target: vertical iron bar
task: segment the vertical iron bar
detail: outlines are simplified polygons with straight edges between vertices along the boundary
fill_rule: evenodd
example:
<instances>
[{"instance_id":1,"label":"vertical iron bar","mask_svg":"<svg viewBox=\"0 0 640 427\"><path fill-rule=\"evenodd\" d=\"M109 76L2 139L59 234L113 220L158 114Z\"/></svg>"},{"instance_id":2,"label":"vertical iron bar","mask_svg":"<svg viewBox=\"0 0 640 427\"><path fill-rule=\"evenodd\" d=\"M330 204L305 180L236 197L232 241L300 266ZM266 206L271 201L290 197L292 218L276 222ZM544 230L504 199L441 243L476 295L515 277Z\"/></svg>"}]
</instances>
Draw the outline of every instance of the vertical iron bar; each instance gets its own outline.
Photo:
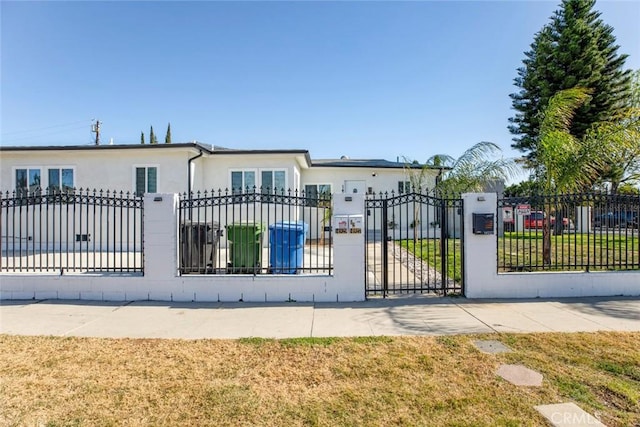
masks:
<instances>
[{"instance_id":1,"label":"vertical iron bar","mask_svg":"<svg viewBox=\"0 0 640 427\"><path fill-rule=\"evenodd\" d=\"M389 284L388 277L388 233L386 225L388 222L387 214L388 203L388 199L382 199L382 246L382 264L383 286L382 293L384 298L386 298L388 294L388 288Z\"/></svg>"},{"instance_id":2,"label":"vertical iron bar","mask_svg":"<svg viewBox=\"0 0 640 427\"><path fill-rule=\"evenodd\" d=\"M460 209L460 216L459 214L460 222L460 268L461 272L460 279L460 291L461 295L465 296L465 270L466 266L464 252L465 254L465 224L464 217L465 219L464 204L464 199L459 199Z\"/></svg>"},{"instance_id":3,"label":"vertical iron bar","mask_svg":"<svg viewBox=\"0 0 640 427\"><path fill-rule=\"evenodd\" d=\"M442 224L441 225L440 247L441 257L441 276L442 280L441 289L446 296L447 280L447 255L448 251L447 244L447 230L448 226L447 209L447 199L441 199L440 202Z\"/></svg>"}]
</instances>

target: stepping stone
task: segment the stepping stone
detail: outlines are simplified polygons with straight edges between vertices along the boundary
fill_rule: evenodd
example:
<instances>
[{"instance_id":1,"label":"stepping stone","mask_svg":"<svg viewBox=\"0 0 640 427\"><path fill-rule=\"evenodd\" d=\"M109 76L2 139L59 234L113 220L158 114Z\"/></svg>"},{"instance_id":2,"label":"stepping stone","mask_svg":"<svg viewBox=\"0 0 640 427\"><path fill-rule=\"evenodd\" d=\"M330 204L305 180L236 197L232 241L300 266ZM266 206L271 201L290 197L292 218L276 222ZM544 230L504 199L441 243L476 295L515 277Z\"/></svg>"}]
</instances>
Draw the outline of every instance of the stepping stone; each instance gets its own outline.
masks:
<instances>
[{"instance_id":1,"label":"stepping stone","mask_svg":"<svg viewBox=\"0 0 640 427\"><path fill-rule=\"evenodd\" d=\"M535 406L534 408L551 423L552 426L568 426L577 427L582 426L595 427L605 427L605 425L596 418L583 410L578 406L570 401L569 403L565 403Z\"/></svg>"},{"instance_id":2,"label":"stepping stone","mask_svg":"<svg viewBox=\"0 0 640 427\"><path fill-rule=\"evenodd\" d=\"M482 352L492 354L496 354L508 352L513 351L509 347L500 342L496 340L479 340L474 342L474 345Z\"/></svg>"},{"instance_id":3,"label":"stepping stone","mask_svg":"<svg viewBox=\"0 0 640 427\"><path fill-rule=\"evenodd\" d=\"M522 386L527 386L538 387L542 386L543 375L522 365L511 365L503 364L497 370L496 374L515 385Z\"/></svg>"}]
</instances>

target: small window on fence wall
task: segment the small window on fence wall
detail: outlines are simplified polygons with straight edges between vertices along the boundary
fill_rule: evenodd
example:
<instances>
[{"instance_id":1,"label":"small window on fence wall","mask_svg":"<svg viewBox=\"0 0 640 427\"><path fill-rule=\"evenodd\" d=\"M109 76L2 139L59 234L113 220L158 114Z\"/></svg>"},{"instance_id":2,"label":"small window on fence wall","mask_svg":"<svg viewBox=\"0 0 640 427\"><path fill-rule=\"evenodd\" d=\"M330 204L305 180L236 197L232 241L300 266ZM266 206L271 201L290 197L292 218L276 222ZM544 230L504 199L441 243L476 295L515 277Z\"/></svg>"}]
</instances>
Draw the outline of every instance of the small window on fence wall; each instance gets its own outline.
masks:
<instances>
[{"instance_id":1,"label":"small window on fence wall","mask_svg":"<svg viewBox=\"0 0 640 427\"><path fill-rule=\"evenodd\" d=\"M330 184L306 184L305 187L305 196L307 199L307 205L313 207L330 207L331 201L331 195L332 193Z\"/></svg>"},{"instance_id":2,"label":"small window on fence wall","mask_svg":"<svg viewBox=\"0 0 640 427\"><path fill-rule=\"evenodd\" d=\"M135 167L135 195L141 196L145 193L157 193L157 167Z\"/></svg>"}]
</instances>

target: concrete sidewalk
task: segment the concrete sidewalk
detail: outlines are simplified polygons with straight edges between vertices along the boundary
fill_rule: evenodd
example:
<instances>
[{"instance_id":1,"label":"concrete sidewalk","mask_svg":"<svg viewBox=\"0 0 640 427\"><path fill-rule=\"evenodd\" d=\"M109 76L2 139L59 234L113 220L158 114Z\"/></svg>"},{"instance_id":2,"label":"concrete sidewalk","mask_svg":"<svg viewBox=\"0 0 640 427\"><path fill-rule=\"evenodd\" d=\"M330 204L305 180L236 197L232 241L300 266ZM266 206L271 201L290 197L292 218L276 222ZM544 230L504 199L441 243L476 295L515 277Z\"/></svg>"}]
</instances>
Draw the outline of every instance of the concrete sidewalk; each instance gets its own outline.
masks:
<instances>
[{"instance_id":1,"label":"concrete sidewalk","mask_svg":"<svg viewBox=\"0 0 640 427\"><path fill-rule=\"evenodd\" d=\"M143 301L129 302L101 302L50 300L36 301L0 301L0 333L19 335L51 335L60 336L200 339L205 338L229 339L247 337L280 338L341 336L418 335L436 335L503 332L640 331L640 298L589 298L542 300L499 300L495 301L418 296L414 297L369 300L361 303L285 303L278 304L258 303L178 303Z\"/></svg>"}]
</instances>

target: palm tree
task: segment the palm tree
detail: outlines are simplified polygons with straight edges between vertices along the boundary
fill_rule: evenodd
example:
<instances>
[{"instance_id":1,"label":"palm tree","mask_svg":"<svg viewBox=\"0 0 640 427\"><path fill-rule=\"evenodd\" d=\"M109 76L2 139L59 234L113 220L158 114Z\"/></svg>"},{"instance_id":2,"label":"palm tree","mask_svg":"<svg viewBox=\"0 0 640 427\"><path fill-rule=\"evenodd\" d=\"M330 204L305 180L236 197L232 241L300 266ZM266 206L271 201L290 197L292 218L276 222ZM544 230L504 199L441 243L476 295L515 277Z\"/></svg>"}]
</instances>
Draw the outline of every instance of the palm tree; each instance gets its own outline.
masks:
<instances>
[{"instance_id":1,"label":"palm tree","mask_svg":"<svg viewBox=\"0 0 640 427\"><path fill-rule=\"evenodd\" d=\"M577 191L590 187L597 178L602 165L601 150L596 139L592 138L579 139L570 133L570 126L576 110L591 99L591 90L584 88L577 87L561 91L552 97L544 111L540 131L537 151L538 155L535 170L543 191L547 194ZM551 264L551 212L545 216L543 223L543 264ZM558 220L556 224L561 232L562 220Z\"/></svg>"},{"instance_id":2,"label":"palm tree","mask_svg":"<svg viewBox=\"0 0 640 427\"><path fill-rule=\"evenodd\" d=\"M449 155L443 154L437 154L429 158L422 169L418 170L408 167L406 168L412 184L416 189L414 182L419 183L418 188L422 185L426 170L440 169L441 173L436 179L434 191L439 197L448 198L458 198L463 192L475 192L482 191L495 181L503 181L518 175L520 170L514 159L506 159L500 156L501 150L499 146L491 142L484 141L475 144L467 150L457 159ZM443 219L438 211L437 216L437 223ZM414 214L414 218L418 217L417 210Z\"/></svg>"},{"instance_id":3,"label":"palm tree","mask_svg":"<svg viewBox=\"0 0 640 427\"><path fill-rule=\"evenodd\" d=\"M577 109L591 99L591 90L584 88L577 87L559 92L551 98L548 105L543 112L543 119L541 125L538 146L538 161L535 172L541 181L542 187L545 192L566 192L580 190L591 186L598 175L601 164L599 153L598 144L595 138L585 138L581 140L570 133L571 123Z\"/></svg>"},{"instance_id":4,"label":"palm tree","mask_svg":"<svg viewBox=\"0 0 640 427\"><path fill-rule=\"evenodd\" d=\"M617 194L620 187L626 184L640 183L640 107L630 106L625 109L618 115L609 121L596 124L586 135L584 139L594 141L600 149L603 161L599 178L600 182L609 182L611 194Z\"/></svg>"},{"instance_id":5,"label":"palm tree","mask_svg":"<svg viewBox=\"0 0 640 427\"><path fill-rule=\"evenodd\" d=\"M519 174L519 168L514 160L501 157L495 158L502 153L500 147L492 142L483 141L475 144L467 150L457 159L445 154L437 154L429 158L426 163L426 168L442 168L442 177L436 184L436 190L441 194L457 196L464 192L483 191L488 185L497 180L506 180Z\"/></svg>"}]
</instances>

